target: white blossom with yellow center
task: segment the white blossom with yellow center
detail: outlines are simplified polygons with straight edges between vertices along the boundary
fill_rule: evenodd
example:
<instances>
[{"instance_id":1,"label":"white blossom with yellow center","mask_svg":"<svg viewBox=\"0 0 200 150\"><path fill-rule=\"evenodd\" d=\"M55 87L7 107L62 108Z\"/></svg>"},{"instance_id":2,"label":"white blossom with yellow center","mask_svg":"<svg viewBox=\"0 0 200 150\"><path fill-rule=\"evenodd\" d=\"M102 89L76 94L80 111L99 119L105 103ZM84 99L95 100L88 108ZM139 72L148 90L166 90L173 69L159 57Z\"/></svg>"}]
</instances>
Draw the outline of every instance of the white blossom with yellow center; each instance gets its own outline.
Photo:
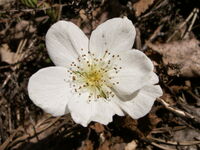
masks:
<instances>
[{"instance_id":1,"label":"white blossom with yellow center","mask_svg":"<svg viewBox=\"0 0 200 150\"><path fill-rule=\"evenodd\" d=\"M56 66L44 68L32 75L28 84L28 91L30 99L38 106L54 116L58 116L70 113L74 121L85 126L92 121L100 122L105 125L112 121L113 115L123 116L125 113L129 114L132 118L137 119L147 114L150 110L156 98L162 96L162 91L159 85L154 85L158 83L158 77L153 71L153 65L149 58L143 53L138 50L132 49L136 32L132 22L126 18L115 18L107 21L100 25L93 31L89 41L87 37L77 26L70 22L66 21L60 21L51 26L46 35L46 44L49 56Z\"/></svg>"}]
</instances>

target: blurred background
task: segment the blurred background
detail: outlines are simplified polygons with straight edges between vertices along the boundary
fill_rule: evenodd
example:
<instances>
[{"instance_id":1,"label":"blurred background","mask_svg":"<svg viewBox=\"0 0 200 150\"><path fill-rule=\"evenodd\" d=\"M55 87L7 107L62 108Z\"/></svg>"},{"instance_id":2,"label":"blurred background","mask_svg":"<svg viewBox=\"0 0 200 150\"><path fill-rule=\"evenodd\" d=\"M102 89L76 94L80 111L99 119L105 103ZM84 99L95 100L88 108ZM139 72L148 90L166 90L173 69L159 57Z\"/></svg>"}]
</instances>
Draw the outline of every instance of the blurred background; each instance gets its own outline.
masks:
<instances>
[{"instance_id":1,"label":"blurred background","mask_svg":"<svg viewBox=\"0 0 200 150\"><path fill-rule=\"evenodd\" d=\"M193 150L200 149L200 41L200 16L199 12L200 6L200 0L75 0L0 0L0 150L68 150L72 149L85 150L90 150L94 149L103 150L131 150L140 149L149 150L153 149L160 150ZM29 77L38 70L45 67L54 65L49 58L47 54L44 37L47 31L52 24L59 20L64 20L71 21L80 27L89 38L91 33L98 25L111 18L127 16L133 23L136 26L137 34L134 47L142 51L148 55L154 63L155 71L158 75L160 79L160 84L165 94L156 101L150 113L144 117L138 120L133 120L129 116L123 117L114 116L114 121L107 126L104 126L98 123L92 123L86 128L79 125L75 124L69 115L55 118L50 115L45 113L39 108L34 105L29 98L27 92L27 85Z\"/></svg>"}]
</instances>

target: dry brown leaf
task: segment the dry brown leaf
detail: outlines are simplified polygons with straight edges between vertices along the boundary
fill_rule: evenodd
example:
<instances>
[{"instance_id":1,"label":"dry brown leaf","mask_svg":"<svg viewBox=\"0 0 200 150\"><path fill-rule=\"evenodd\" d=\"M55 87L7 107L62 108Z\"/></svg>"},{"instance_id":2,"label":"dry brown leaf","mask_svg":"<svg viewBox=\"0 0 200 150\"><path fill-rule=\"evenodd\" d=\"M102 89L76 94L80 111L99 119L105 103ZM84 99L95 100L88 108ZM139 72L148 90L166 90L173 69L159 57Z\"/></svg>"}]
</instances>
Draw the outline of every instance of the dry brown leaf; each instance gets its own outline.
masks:
<instances>
[{"instance_id":1,"label":"dry brown leaf","mask_svg":"<svg viewBox=\"0 0 200 150\"><path fill-rule=\"evenodd\" d=\"M133 140L133 141L127 144L125 148L125 150L135 150L137 146L136 142Z\"/></svg>"},{"instance_id":2,"label":"dry brown leaf","mask_svg":"<svg viewBox=\"0 0 200 150\"><path fill-rule=\"evenodd\" d=\"M30 22L25 20L21 20L20 22L16 24L15 28L13 28L9 31L11 31L11 36L12 34L14 39L19 39L24 37L25 33L26 32L30 33L34 33L36 30L36 29Z\"/></svg>"},{"instance_id":3,"label":"dry brown leaf","mask_svg":"<svg viewBox=\"0 0 200 150\"><path fill-rule=\"evenodd\" d=\"M138 17L139 16L147 10L154 2L154 0L139 0L139 1L133 4L133 7L135 11L135 15Z\"/></svg>"},{"instance_id":4,"label":"dry brown leaf","mask_svg":"<svg viewBox=\"0 0 200 150\"><path fill-rule=\"evenodd\" d=\"M162 121L161 118L160 118L154 113L149 113L148 118L150 122L151 126L152 129L156 128L156 127L158 124L159 123Z\"/></svg>"},{"instance_id":5,"label":"dry brown leaf","mask_svg":"<svg viewBox=\"0 0 200 150\"><path fill-rule=\"evenodd\" d=\"M93 143L89 140L85 140L84 142L83 140L81 147L78 148L78 150L93 150Z\"/></svg>"},{"instance_id":6,"label":"dry brown leaf","mask_svg":"<svg viewBox=\"0 0 200 150\"><path fill-rule=\"evenodd\" d=\"M168 74L171 75L177 75L178 72L180 76L187 77L199 77L200 75L200 45L199 47L200 42L198 40L194 39L189 39L191 40L176 41L164 44L157 44L147 43L148 46L152 49L163 55L163 61L165 65L174 65L178 67L176 68L172 68L168 70Z\"/></svg>"},{"instance_id":7,"label":"dry brown leaf","mask_svg":"<svg viewBox=\"0 0 200 150\"><path fill-rule=\"evenodd\" d=\"M185 90L183 91L190 89L186 86L182 85L180 86L176 85L172 85L171 87L170 85L171 90L173 90L173 92L178 93L183 90Z\"/></svg>"},{"instance_id":8,"label":"dry brown leaf","mask_svg":"<svg viewBox=\"0 0 200 150\"><path fill-rule=\"evenodd\" d=\"M0 5L3 5L11 2L15 0L0 0Z\"/></svg>"},{"instance_id":9,"label":"dry brown leaf","mask_svg":"<svg viewBox=\"0 0 200 150\"><path fill-rule=\"evenodd\" d=\"M181 142L182 141L190 141L194 139L199 140L200 140L200 132L197 132L196 130L189 128L185 128L187 129L175 131L173 134L174 134L173 139L175 141ZM182 149L192 149L194 150L198 147L195 145L191 145L189 146L183 146Z\"/></svg>"},{"instance_id":10,"label":"dry brown leaf","mask_svg":"<svg viewBox=\"0 0 200 150\"><path fill-rule=\"evenodd\" d=\"M113 145L110 147L110 150L125 150L126 143L117 143Z\"/></svg>"},{"instance_id":11,"label":"dry brown leaf","mask_svg":"<svg viewBox=\"0 0 200 150\"><path fill-rule=\"evenodd\" d=\"M13 51L12 53L8 45L7 44L3 44L0 48L0 60L3 62L5 62L9 64L13 64L16 63L16 58L15 60L16 56L16 55Z\"/></svg>"},{"instance_id":12,"label":"dry brown leaf","mask_svg":"<svg viewBox=\"0 0 200 150\"><path fill-rule=\"evenodd\" d=\"M100 150L110 150L109 145L110 147L110 142L106 140L102 145L99 145L101 146L97 149Z\"/></svg>"},{"instance_id":13,"label":"dry brown leaf","mask_svg":"<svg viewBox=\"0 0 200 150\"><path fill-rule=\"evenodd\" d=\"M85 10L81 9L79 12L79 14L81 18L82 19L84 19L82 20L87 22L88 21L88 17L86 15Z\"/></svg>"},{"instance_id":14,"label":"dry brown leaf","mask_svg":"<svg viewBox=\"0 0 200 150\"><path fill-rule=\"evenodd\" d=\"M100 133L104 132L105 129L103 125L99 123L96 123L92 125L89 127L93 129L98 133Z\"/></svg>"}]
</instances>

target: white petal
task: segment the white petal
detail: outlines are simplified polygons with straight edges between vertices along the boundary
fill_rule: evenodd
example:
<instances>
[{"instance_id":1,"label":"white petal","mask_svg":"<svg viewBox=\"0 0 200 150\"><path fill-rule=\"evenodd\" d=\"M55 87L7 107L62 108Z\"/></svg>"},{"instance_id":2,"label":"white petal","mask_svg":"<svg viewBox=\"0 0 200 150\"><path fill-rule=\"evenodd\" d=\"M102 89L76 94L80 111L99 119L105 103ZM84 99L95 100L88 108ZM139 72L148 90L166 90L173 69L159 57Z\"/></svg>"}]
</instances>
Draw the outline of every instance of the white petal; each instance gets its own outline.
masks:
<instances>
[{"instance_id":1,"label":"white petal","mask_svg":"<svg viewBox=\"0 0 200 150\"><path fill-rule=\"evenodd\" d=\"M119 84L115 84L114 89L116 93L119 97L125 99L123 100L128 100L132 99L132 94L139 89L140 89L144 86L150 83L152 78L152 74L154 77L153 70L153 65L150 59L143 53L138 50L128 50L121 53L120 52L121 61L117 61L116 63L118 67L122 67L122 68L116 76L115 74L114 82L119 82ZM151 81L154 82L156 81Z\"/></svg>"},{"instance_id":2,"label":"white petal","mask_svg":"<svg viewBox=\"0 0 200 150\"><path fill-rule=\"evenodd\" d=\"M70 22L64 21L58 21L58 22L52 25L48 31L46 35L46 43L47 49L51 59L54 63L56 65L61 66L65 66L67 65L76 59L81 53L82 49L85 51L88 51L88 39L84 33L74 24Z\"/></svg>"},{"instance_id":3,"label":"white petal","mask_svg":"<svg viewBox=\"0 0 200 150\"><path fill-rule=\"evenodd\" d=\"M120 116L123 116L124 114L123 112L118 105L113 102L112 100L108 101L106 101L103 99L99 99L95 102L94 108L96 113L93 114L92 121L100 122L101 123L105 125L106 125L110 122L112 122L113 118L114 115L116 114Z\"/></svg>"},{"instance_id":4,"label":"white petal","mask_svg":"<svg viewBox=\"0 0 200 150\"><path fill-rule=\"evenodd\" d=\"M124 115L120 108L116 104L111 101L106 101L102 99L94 100L88 102L88 95L89 94L85 93L80 96L77 96L71 99L68 105L70 112L72 117L75 122L82 125L86 127L91 121L95 121L100 123L106 125L110 122L112 122L112 116L116 114L122 116Z\"/></svg>"},{"instance_id":5,"label":"white petal","mask_svg":"<svg viewBox=\"0 0 200 150\"><path fill-rule=\"evenodd\" d=\"M134 119L136 119L140 118L144 116L150 111L155 100L163 94L162 91L162 90L159 85L148 85L144 87L143 87L131 101L126 101L126 102L119 100L121 99L116 100L116 103L127 113Z\"/></svg>"},{"instance_id":6,"label":"white petal","mask_svg":"<svg viewBox=\"0 0 200 150\"><path fill-rule=\"evenodd\" d=\"M66 81L67 70L63 67L48 67L43 69L42 69L37 72L31 76L29 80L28 87L28 93L30 98L37 106L41 107L44 111L49 113L55 116L58 116L63 115L69 113L67 106L68 101L70 98L69 86Z\"/></svg>"},{"instance_id":7,"label":"white petal","mask_svg":"<svg viewBox=\"0 0 200 150\"><path fill-rule=\"evenodd\" d=\"M105 51L107 50L111 52L112 53L114 53L119 50L128 50L132 48L135 38L136 33L135 28L130 20L126 18L113 18L115 19L110 19L100 25L93 31L91 35L89 47L90 51L94 53L98 56L102 56Z\"/></svg>"},{"instance_id":8,"label":"white petal","mask_svg":"<svg viewBox=\"0 0 200 150\"><path fill-rule=\"evenodd\" d=\"M157 84L159 81L159 79L157 75L153 72L152 73L151 78L149 84Z\"/></svg>"}]
</instances>

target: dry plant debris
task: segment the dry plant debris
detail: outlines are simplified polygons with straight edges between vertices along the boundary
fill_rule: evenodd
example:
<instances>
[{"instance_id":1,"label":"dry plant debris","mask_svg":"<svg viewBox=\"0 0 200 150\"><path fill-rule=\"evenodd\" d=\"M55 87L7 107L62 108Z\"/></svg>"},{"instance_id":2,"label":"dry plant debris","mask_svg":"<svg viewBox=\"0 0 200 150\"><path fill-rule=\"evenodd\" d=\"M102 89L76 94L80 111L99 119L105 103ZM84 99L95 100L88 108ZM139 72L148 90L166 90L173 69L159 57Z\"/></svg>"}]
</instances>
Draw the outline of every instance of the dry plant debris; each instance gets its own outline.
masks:
<instances>
[{"instance_id":1,"label":"dry plant debris","mask_svg":"<svg viewBox=\"0 0 200 150\"><path fill-rule=\"evenodd\" d=\"M200 42L198 40L194 39L191 39L189 40L175 41L167 43L162 43L164 44L158 43L154 44L150 43L147 44L148 46L162 55L163 55L163 61L165 65L173 65L178 67L176 68L171 68L168 70L168 74L173 76L176 75L180 75L186 77L199 77L200 75L200 45L199 47Z\"/></svg>"},{"instance_id":2,"label":"dry plant debris","mask_svg":"<svg viewBox=\"0 0 200 150\"><path fill-rule=\"evenodd\" d=\"M16 56L17 58L16 53L12 52L11 51L8 45L6 44L2 44L0 48L0 51L1 61L5 62L9 64L13 64L17 62L15 62L16 60Z\"/></svg>"},{"instance_id":3,"label":"dry plant debris","mask_svg":"<svg viewBox=\"0 0 200 150\"><path fill-rule=\"evenodd\" d=\"M84 1L78 0L56 0L52 1L48 0L38 0L31 3L32 0L25 0L21 1L13 0L6 1L0 0L0 150L36 150L79 149L90 150L94 149L103 150L139 149L150 150L158 149L165 150L177 150L200 149L200 91L199 68L199 59L200 21L199 12L200 6L199 0L184 0L180 1L172 0L93 0ZM155 65L155 70L160 79L160 83L164 92L162 98L157 100L149 114L138 120L134 120L129 117L120 117L114 116L113 122L106 126L96 123L92 123L86 128L77 125L72 121L70 116L65 116L54 118L50 116L32 104L27 94L27 83L30 76L41 68L53 65L48 56L45 47L45 41L44 36L51 25L58 20L67 20L72 21L80 27L89 37L92 31L99 24L110 18L128 16L136 26L139 34L135 45L143 50L151 58Z\"/></svg>"},{"instance_id":4,"label":"dry plant debris","mask_svg":"<svg viewBox=\"0 0 200 150\"><path fill-rule=\"evenodd\" d=\"M154 0L139 0L139 1L133 4L133 8L135 11L135 15L138 17L139 16L147 10L154 2Z\"/></svg>"}]
</instances>

